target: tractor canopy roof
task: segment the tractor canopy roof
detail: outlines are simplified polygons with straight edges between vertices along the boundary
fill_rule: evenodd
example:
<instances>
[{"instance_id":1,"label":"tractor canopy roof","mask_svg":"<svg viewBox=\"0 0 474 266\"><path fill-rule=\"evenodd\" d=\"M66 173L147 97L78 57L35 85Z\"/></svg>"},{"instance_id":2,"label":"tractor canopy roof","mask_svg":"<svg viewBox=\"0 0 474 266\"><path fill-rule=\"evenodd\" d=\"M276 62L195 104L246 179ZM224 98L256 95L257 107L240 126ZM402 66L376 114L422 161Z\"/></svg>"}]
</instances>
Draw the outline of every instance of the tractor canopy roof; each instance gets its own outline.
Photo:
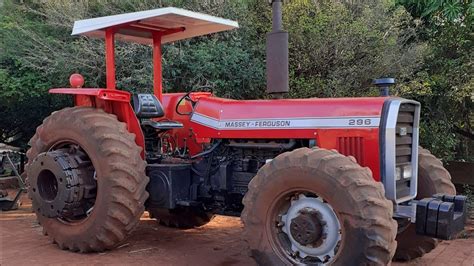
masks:
<instances>
[{"instance_id":1,"label":"tractor canopy roof","mask_svg":"<svg viewBox=\"0 0 474 266\"><path fill-rule=\"evenodd\" d=\"M146 44L153 44L152 32L156 32L161 33L161 44L194 37L228 30L238 28L238 23L234 21L190 11L172 7L156 9L95 18L76 21L74 24L72 35L81 35L98 38L105 38L105 29L114 28L115 37L120 40L125 41Z\"/></svg>"}]
</instances>

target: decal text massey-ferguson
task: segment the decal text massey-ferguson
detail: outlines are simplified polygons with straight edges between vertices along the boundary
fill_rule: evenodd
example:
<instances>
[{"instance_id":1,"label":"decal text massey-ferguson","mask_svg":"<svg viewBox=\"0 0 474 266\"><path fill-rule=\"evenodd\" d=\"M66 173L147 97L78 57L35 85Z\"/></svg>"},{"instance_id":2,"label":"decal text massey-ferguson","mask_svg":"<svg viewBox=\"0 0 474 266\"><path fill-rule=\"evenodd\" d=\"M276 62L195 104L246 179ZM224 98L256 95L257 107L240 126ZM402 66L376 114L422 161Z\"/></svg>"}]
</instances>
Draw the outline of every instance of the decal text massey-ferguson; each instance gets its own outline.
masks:
<instances>
[{"instance_id":1,"label":"decal text massey-ferguson","mask_svg":"<svg viewBox=\"0 0 474 266\"><path fill-rule=\"evenodd\" d=\"M241 130L250 129L254 130L265 129L289 129L287 128L295 129L328 128L371 128L378 127L380 122L380 117L324 117L292 118L285 119L283 118L276 118L266 119L262 118L248 119L226 119L220 120L197 113L194 113L191 118L191 121L199 124L220 130Z\"/></svg>"},{"instance_id":2,"label":"decal text massey-ferguson","mask_svg":"<svg viewBox=\"0 0 474 266\"><path fill-rule=\"evenodd\" d=\"M291 127L291 121L289 120L271 120L263 121L257 120L259 121L228 121L224 122L224 127L227 128L276 128L283 127L287 128Z\"/></svg>"}]
</instances>

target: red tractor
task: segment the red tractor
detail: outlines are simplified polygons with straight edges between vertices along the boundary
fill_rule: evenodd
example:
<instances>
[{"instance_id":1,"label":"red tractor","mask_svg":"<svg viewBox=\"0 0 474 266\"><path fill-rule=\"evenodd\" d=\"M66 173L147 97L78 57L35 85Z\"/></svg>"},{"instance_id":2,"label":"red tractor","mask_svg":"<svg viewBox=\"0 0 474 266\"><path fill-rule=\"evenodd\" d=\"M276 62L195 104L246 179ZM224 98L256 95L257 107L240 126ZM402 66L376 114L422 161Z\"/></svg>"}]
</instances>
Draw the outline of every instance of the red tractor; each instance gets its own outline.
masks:
<instances>
[{"instance_id":1,"label":"red tractor","mask_svg":"<svg viewBox=\"0 0 474 266\"><path fill-rule=\"evenodd\" d=\"M386 265L394 258L408 260L420 256L436 247L436 238L449 239L463 229L466 215L466 197L457 195L449 174L437 158L418 146L420 105L417 101L387 96L388 85L393 84L393 79L376 80L382 91L381 97L312 99L282 99L281 94L288 91L288 33L281 29L281 0L273 0L273 31L267 35L267 91L274 96L269 100L235 100L216 97L210 92L195 92L162 94L161 45L165 43L236 28L237 22L175 8L166 8L83 20L75 22L73 34L105 38L107 88L82 88L84 81L80 75L70 76L71 88L50 89L50 93L74 95L75 106L52 113L38 128L30 143L27 168L29 192L38 219L48 237L61 248L81 252L101 251L114 248L127 238L137 224L145 209L163 225L181 228L199 227L211 221L215 214L240 216L245 226L244 233L253 257L261 264L329 264L344 265L369 264ZM114 39L152 45L154 65L154 94L132 94L115 88Z\"/></svg>"}]
</instances>

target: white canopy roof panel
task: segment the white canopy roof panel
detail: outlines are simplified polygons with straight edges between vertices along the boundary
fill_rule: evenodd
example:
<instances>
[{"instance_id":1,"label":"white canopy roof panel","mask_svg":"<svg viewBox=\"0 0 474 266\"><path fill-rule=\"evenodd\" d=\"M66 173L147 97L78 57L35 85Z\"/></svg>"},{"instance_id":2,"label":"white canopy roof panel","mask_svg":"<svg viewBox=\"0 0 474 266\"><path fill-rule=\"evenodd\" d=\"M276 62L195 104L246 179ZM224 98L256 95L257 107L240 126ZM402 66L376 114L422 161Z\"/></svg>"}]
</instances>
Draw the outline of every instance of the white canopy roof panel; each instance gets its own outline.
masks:
<instances>
[{"instance_id":1,"label":"white canopy roof panel","mask_svg":"<svg viewBox=\"0 0 474 266\"><path fill-rule=\"evenodd\" d=\"M162 37L162 43L170 42L222 31L238 28L238 22L191 11L172 7L168 7L145 11L122 14L82 20L76 21L74 24L72 35L81 35L98 38L105 38L105 29L111 27L117 27L115 37L116 39L126 41L147 44L152 44L152 38L151 33L147 30L166 30L183 28L183 30Z\"/></svg>"}]
</instances>

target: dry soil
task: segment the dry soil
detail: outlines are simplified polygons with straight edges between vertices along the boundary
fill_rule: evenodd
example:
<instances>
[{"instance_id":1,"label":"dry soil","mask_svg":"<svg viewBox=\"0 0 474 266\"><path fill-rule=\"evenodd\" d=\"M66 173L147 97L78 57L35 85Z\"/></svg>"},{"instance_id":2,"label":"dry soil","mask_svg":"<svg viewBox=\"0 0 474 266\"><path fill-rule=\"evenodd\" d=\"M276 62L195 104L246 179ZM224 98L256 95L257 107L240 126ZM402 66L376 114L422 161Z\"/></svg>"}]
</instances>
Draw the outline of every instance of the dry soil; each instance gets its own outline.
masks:
<instances>
[{"instance_id":1,"label":"dry soil","mask_svg":"<svg viewBox=\"0 0 474 266\"><path fill-rule=\"evenodd\" d=\"M101 253L81 254L60 250L43 235L41 227L36 223L35 216L30 210L30 206L26 201L19 210L0 213L0 265L131 265L219 265L255 265L254 261L249 257L245 242L241 239L242 231L242 225L239 218L219 216L206 226L200 228L187 230L179 230L159 226L155 220L149 218L147 214L143 216L137 229L129 239L118 249ZM474 238L443 242L431 253L408 264L393 263L392 265L461 265L470 266L474 265Z\"/></svg>"}]
</instances>

